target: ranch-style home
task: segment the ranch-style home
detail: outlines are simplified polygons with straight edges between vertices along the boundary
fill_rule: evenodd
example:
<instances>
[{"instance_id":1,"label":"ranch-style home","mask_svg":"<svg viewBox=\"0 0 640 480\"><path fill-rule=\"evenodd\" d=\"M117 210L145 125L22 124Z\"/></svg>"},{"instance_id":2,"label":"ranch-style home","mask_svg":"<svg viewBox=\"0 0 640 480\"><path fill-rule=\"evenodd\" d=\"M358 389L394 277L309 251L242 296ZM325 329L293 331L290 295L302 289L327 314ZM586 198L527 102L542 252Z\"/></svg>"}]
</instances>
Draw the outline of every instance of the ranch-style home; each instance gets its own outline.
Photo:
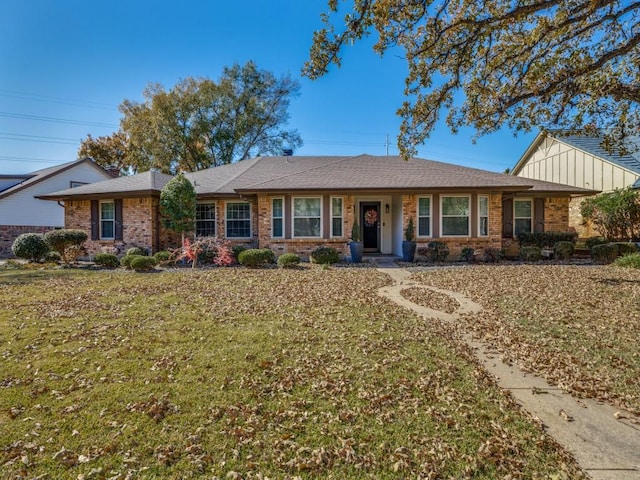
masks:
<instances>
[{"instance_id":1,"label":"ranch-style home","mask_svg":"<svg viewBox=\"0 0 640 480\"><path fill-rule=\"evenodd\" d=\"M354 219L361 227L365 252L401 255L401 246L407 222L412 218L418 245L437 239L446 242L454 256L464 248L508 247L520 231L564 231L568 229L569 202L572 196L597 193L590 190L416 158L406 161L396 156L295 156L261 157L185 174L195 187L198 199L195 236L215 236L237 243L272 249L277 254L292 252L305 256L319 246L331 246L346 255ZM65 203L65 228L82 229L91 234L87 246L90 254L106 251L123 251L132 246L143 246L153 252L179 245L178 237L161 227L159 205L160 191L172 177L154 170L47 194L41 198Z\"/></svg>"}]
</instances>

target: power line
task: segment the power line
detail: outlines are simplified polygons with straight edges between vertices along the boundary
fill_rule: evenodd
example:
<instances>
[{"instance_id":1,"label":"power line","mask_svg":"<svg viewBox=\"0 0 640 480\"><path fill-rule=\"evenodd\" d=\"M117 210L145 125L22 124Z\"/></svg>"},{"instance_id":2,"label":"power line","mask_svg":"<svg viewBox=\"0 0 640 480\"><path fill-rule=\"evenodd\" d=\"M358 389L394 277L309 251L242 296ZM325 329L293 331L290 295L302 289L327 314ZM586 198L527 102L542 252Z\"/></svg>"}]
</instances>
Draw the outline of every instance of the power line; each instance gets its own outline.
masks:
<instances>
[{"instance_id":1,"label":"power line","mask_svg":"<svg viewBox=\"0 0 640 480\"><path fill-rule=\"evenodd\" d=\"M58 123L77 125L100 127L111 128L118 128L118 126L116 125L98 122L93 122L81 121L70 119L32 115L15 113L7 112L0 112L0 116L5 117L40 121Z\"/></svg>"},{"instance_id":2,"label":"power line","mask_svg":"<svg viewBox=\"0 0 640 480\"><path fill-rule=\"evenodd\" d=\"M29 157L24 157L4 156L0 156L0 160L4 161L15 162L39 163L52 163L57 164L66 162L69 160L61 160L45 159Z\"/></svg>"},{"instance_id":3,"label":"power line","mask_svg":"<svg viewBox=\"0 0 640 480\"><path fill-rule=\"evenodd\" d=\"M86 100L72 99L68 99L31 93L15 91L13 90L0 89L0 96L4 97L48 103L52 103L98 109L111 110L117 107L110 104Z\"/></svg>"}]
</instances>

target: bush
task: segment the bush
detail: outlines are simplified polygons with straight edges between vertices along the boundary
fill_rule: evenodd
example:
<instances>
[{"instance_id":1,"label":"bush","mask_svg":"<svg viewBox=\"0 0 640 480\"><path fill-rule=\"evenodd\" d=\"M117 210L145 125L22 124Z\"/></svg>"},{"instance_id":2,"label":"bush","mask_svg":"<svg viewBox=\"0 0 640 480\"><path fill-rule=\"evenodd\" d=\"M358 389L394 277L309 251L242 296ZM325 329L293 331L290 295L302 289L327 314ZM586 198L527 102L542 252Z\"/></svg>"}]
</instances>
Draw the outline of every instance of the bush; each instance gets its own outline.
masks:
<instances>
[{"instance_id":1,"label":"bush","mask_svg":"<svg viewBox=\"0 0 640 480\"><path fill-rule=\"evenodd\" d=\"M618 247L613 243L607 243L593 246L591 250L591 257L594 262L600 264L609 264L615 261L618 256Z\"/></svg>"},{"instance_id":2,"label":"bush","mask_svg":"<svg viewBox=\"0 0 640 480\"><path fill-rule=\"evenodd\" d=\"M168 263L172 260L173 256L172 252L166 251L157 251L153 256L156 260L157 264L164 264Z\"/></svg>"},{"instance_id":3,"label":"bush","mask_svg":"<svg viewBox=\"0 0 640 480\"><path fill-rule=\"evenodd\" d=\"M218 242L216 238L212 237L199 237L193 242L192 246L197 253L197 260L199 265L214 264L218 254Z\"/></svg>"},{"instance_id":4,"label":"bush","mask_svg":"<svg viewBox=\"0 0 640 480\"><path fill-rule=\"evenodd\" d=\"M45 262L56 263L61 262L62 258L60 254L56 251L49 251L44 255L43 259Z\"/></svg>"},{"instance_id":5,"label":"bush","mask_svg":"<svg viewBox=\"0 0 640 480\"><path fill-rule=\"evenodd\" d=\"M300 258L297 254L293 253L287 253L280 256L277 261L277 265L282 268L291 268L297 266L300 262Z\"/></svg>"},{"instance_id":6,"label":"bush","mask_svg":"<svg viewBox=\"0 0 640 480\"><path fill-rule=\"evenodd\" d=\"M461 250L461 259L465 261L470 263L474 261L475 255L475 249L470 247L466 247Z\"/></svg>"},{"instance_id":7,"label":"bush","mask_svg":"<svg viewBox=\"0 0 640 480\"><path fill-rule=\"evenodd\" d=\"M120 265L126 268L131 268L131 263L133 259L142 256L140 255L124 255L120 260Z\"/></svg>"},{"instance_id":8,"label":"bush","mask_svg":"<svg viewBox=\"0 0 640 480\"><path fill-rule=\"evenodd\" d=\"M94 260L94 264L107 268L117 268L120 263L117 256L115 254L105 253L100 253L95 255Z\"/></svg>"},{"instance_id":9,"label":"bush","mask_svg":"<svg viewBox=\"0 0 640 480\"><path fill-rule=\"evenodd\" d=\"M145 256L147 255L147 251L145 248L139 247L131 247L126 251L126 255L134 255Z\"/></svg>"},{"instance_id":10,"label":"bush","mask_svg":"<svg viewBox=\"0 0 640 480\"><path fill-rule=\"evenodd\" d=\"M520 246L536 246L540 248L551 248L558 242L565 241L574 243L577 239L577 233L573 232L524 232L517 235L517 238Z\"/></svg>"},{"instance_id":11,"label":"bush","mask_svg":"<svg viewBox=\"0 0 640 480\"><path fill-rule=\"evenodd\" d=\"M492 247L488 247L484 249L483 259L485 263L496 263L504 258L504 250L498 248Z\"/></svg>"},{"instance_id":12,"label":"bush","mask_svg":"<svg viewBox=\"0 0 640 480\"><path fill-rule=\"evenodd\" d=\"M541 248L537 246L524 246L520 248L520 258L525 261L536 261L540 260L541 256Z\"/></svg>"},{"instance_id":13,"label":"bush","mask_svg":"<svg viewBox=\"0 0 640 480\"><path fill-rule=\"evenodd\" d=\"M26 259L35 262L39 261L49 252L49 248L44 240L43 235L35 233L26 233L18 236L12 245L12 252L16 257Z\"/></svg>"},{"instance_id":14,"label":"bush","mask_svg":"<svg viewBox=\"0 0 640 480\"><path fill-rule=\"evenodd\" d=\"M635 243L631 242L615 242L616 247L617 245L618 250L618 254L619 256L623 256L638 253L638 249Z\"/></svg>"},{"instance_id":15,"label":"bush","mask_svg":"<svg viewBox=\"0 0 640 480\"><path fill-rule=\"evenodd\" d=\"M153 270L157 263L155 258L147 256L133 255L130 264L131 269L138 271L146 271Z\"/></svg>"},{"instance_id":16,"label":"bush","mask_svg":"<svg viewBox=\"0 0 640 480\"><path fill-rule=\"evenodd\" d=\"M441 261L445 261L449 253L449 249L446 243L441 241L432 241L427 244L427 247L423 247L418 250L418 254L426 257L428 261L432 262Z\"/></svg>"},{"instance_id":17,"label":"bush","mask_svg":"<svg viewBox=\"0 0 640 480\"><path fill-rule=\"evenodd\" d=\"M585 243L586 247L590 250L595 246L609 243L608 240L601 236L597 236L595 237L591 237L587 239L586 239Z\"/></svg>"},{"instance_id":18,"label":"bush","mask_svg":"<svg viewBox=\"0 0 640 480\"><path fill-rule=\"evenodd\" d=\"M264 265L271 264L275 262L275 255L273 251L265 248L266 249L246 249L239 253L238 258L239 263L244 266L251 267L256 267Z\"/></svg>"},{"instance_id":19,"label":"bush","mask_svg":"<svg viewBox=\"0 0 640 480\"><path fill-rule=\"evenodd\" d=\"M340 261L340 258L338 253L334 248L330 247L319 247L311 253L310 258L312 263L327 265L336 263Z\"/></svg>"},{"instance_id":20,"label":"bush","mask_svg":"<svg viewBox=\"0 0 640 480\"><path fill-rule=\"evenodd\" d=\"M232 252L233 256L238 263L239 261L239 257L242 252L247 250L248 249L246 246L242 245L234 245L232 248Z\"/></svg>"},{"instance_id":21,"label":"bush","mask_svg":"<svg viewBox=\"0 0 640 480\"><path fill-rule=\"evenodd\" d=\"M88 238L87 233L81 230L63 229L49 231L44 234L44 239L50 249L59 252L65 262L70 263L76 261L83 251L83 247Z\"/></svg>"},{"instance_id":22,"label":"bush","mask_svg":"<svg viewBox=\"0 0 640 480\"><path fill-rule=\"evenodd\" d=\"M640 253L632 253L634 254L629 254L616 259L614 265L621 267L640 269Z\"/></svg>"},{"instance_id":23,"label":"bush","mask_svg":"<svg viewBox=\"0 0 640 480\"><path fill-rule=\"evenodd\" d=\"M573 242L565 241L559 241L554 245L553 249L555 258L562 260L571 259L575 251L575 246Z\"/></svg>"}]
</instances>

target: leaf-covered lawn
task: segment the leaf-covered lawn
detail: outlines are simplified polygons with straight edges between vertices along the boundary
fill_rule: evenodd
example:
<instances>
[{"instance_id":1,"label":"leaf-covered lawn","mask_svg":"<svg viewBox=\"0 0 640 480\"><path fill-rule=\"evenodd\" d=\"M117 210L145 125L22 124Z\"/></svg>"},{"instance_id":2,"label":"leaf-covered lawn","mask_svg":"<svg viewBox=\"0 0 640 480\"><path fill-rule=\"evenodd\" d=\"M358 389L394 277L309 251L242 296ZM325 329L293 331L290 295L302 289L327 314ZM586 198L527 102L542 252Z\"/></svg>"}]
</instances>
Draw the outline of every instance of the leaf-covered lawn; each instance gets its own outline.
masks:
<instances>
[{"instance_id":1,"label":"leaf-covered lawn","mask_svg":"<svg viewBox=\"0 0 640 480\"><path fill-rule=\"evenodd\" d=\"M299 270L262 270L224 269L141 274L118 272L0 272L0 464L3 478L253 478L582 478L574 463L488 379L447 327L423 321L376 295L376 291L388 278L372 269L336 269L306 268Z\"/></svg>"},{"instance_id":2,"label":"leaf-covered lawn","mask_svg":"<svg viewBox=\"0 0 640 480\"><path fill-rule=\"evenodd\" d=\"M515 266L476 266L468 268L445 269L416 274L415 278L425 284L461 292L484 306L483 314L463 317L463 328L470 329L530 371L542 374L552 382L577 395L605 400L640 414L640 270L616 267L519 265Z\"/></svg>"}]
</instances>

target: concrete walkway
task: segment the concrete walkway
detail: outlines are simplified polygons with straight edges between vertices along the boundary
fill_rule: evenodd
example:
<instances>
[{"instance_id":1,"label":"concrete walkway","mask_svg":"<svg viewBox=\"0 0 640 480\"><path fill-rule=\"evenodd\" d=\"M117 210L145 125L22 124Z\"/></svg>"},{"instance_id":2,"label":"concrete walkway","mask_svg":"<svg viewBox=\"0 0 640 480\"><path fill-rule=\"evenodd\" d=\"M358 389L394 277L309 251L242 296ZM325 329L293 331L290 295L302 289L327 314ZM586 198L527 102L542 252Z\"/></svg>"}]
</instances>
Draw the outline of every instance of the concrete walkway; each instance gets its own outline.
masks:
<instances>
[{"instance_id":1,"label":"concrete walkway","mask_svg":"<svg viewBox=\"0 0 640 480\"><path fill-rule=\"evenodd\" d=\"M586 399L577 399L557 387L549 385L544 379L522 371L515 364L507 365L500 360L499 354L468 335L463 338L473 350L485 369L494 377L501 388L509 390L518 403L533 416L541 420L547 433L575 457L581 468L595 480L640 480L640 419L627 413L619 412L616 408ZM481 311L483 307L458 293L418 284L410 280L410 272L389 261L379 263L378 270L390 276L395 284L380 289L379 294L427 319L436 318L446 322L456 322L461 314ZM417 287L446 294L454 298L460 305L459 309L451 314L430 309L416 304L402 297L401 290L410 287Z\"/></svg>"}]
</instances>

